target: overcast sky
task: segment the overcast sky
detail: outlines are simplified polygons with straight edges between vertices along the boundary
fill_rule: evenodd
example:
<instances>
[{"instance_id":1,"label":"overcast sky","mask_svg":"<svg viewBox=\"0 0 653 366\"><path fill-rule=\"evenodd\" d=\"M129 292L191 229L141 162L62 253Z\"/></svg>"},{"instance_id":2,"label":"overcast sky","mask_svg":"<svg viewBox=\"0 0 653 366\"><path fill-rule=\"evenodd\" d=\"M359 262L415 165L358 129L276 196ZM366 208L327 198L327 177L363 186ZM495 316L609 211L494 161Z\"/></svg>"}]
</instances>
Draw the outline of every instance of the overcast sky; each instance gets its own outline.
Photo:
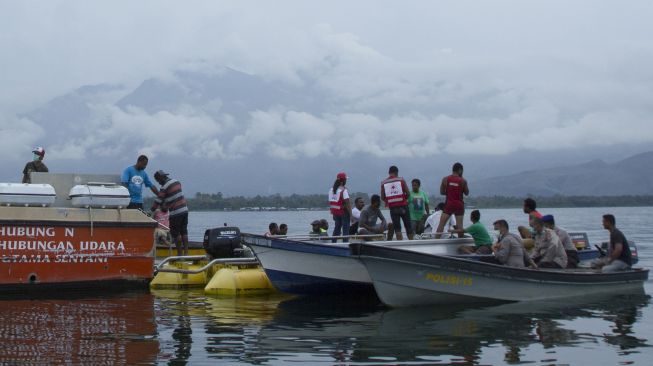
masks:
<instances>
[{"instance_id":1,"label":"overcast sky","mask_svg":"<svg viewBox=\"0 0 653 366\"><path fill-rule=\"evenodd\" d=\"M467 156L492 155L509 157L531 152L576 151L622 147L631 143L644 148L653 142L653 1L245 1L0 1L0 150L2 170L19 170L29 156L30 146L47 145L49 162L117 156L126 151L115 136L134 133L138 147L127 153L129 162L138 151L161 157L203 156L212 159L244 159L261 155L289 161L331 156L348 157L364 154L381 159L439 156L445 154L464 160ZM152 114L139 110L122 110L111 105L96 106L99 114L110 119L101 133L87 130L65 141L49 141L46 126L19 116L81 86L102 83L122 85L127 91L149 78L172 79L174 70L228 66L266 79L299 86L309 77L323 91L339 98L347 108L319 114L281 108L253 111L237 131L229 127L234 121L216 119L198 111L178 110ZM184 126L170 134L150 134L157 127ZM394 105L402 107L389 115L378 112ZM441 112L429 112L427 106L435 104L443 107ZM156 148L166 142L167 149Z\"/></svg>"}]
</instances>

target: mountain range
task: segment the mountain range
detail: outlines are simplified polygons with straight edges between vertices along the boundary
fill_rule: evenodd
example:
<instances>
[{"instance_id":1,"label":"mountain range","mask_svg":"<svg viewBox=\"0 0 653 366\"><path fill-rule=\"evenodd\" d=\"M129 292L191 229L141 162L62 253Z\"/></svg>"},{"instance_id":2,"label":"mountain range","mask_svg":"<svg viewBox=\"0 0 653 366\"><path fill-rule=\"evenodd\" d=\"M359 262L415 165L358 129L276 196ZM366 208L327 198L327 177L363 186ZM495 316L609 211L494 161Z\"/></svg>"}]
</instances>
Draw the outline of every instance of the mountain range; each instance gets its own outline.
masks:
<instances>
[{"instance_id":1,"label":"mountain range","mask_svg":"<svg viewBox=\"0 0 653 366\"><path fill-rule=\"evenodd\" d=\"M616 195L653 195L653 152L644 152L613 163L607 163L601 160L594 160L581 164L545 169L523 171L516 174L482 179L469 184L474 194L480 196L522 196L531 195L542 196L565 195L583 196Z\"/></svg>"},{"instance_id":2,"label":"mountain range","mask_svg":"<svg viewBox=\"0 0 653 366\"><path fill-rule=\"evenodd\" d=\"M338 171L346 171L350 177L349 186L352 191L376 192L390 165L397 165L405 179L420 178L427 193L437 193L441 177L448 173L453 162L462 161L474 196L516 196L653 194L653 152L642 153L624 159L627 155L651 150L651 146L614 146L616 153L599 148L520 152L506 155L469 154L463 155L430 149L431 140L418 140L415 144L388 143L394 134L377 132L399 115L398 123L440 114L468 117L482 115L499 118L503 112L485 107L496 95L491 91L441 106L435 91L421 99L403 99L387 104L370 105L376 96L359 95L346 97L304 74L300 82L293 83L271 80L226 67L212 70L180 70L167 77L154 77L138 82L135 86L104 84L83 86L21 115L41 127L47 137L48 165L52 171L96 173L118 172L134 162L137 155L144 152L152 157L148 171L164 169L182 181L186 191L237 195L326 193ZM6 167L0 173L0 179L11 181L25 164L17 161L16 166ZM323 129L348 138L347 142L332 141L322 133ZM361 124L369 128L352 133L352 127ZM401 147L394 156L386 150ZM429 125L423 125L421 133L428 134Z\"/></svg>"}]
</instances>

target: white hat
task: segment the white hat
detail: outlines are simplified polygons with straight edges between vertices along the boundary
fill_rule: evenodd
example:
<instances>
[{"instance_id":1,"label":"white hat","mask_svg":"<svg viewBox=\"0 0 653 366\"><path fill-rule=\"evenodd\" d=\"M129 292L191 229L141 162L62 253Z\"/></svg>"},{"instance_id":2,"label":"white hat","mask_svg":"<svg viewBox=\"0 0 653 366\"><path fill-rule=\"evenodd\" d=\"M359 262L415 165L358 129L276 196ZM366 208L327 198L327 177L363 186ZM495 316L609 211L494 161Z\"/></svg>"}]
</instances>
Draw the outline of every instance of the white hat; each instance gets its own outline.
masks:
<instances>
[{"instance_id":1,"label":"white hat","mask_svg":"<svg viewBox=\"0 0 653 366\"><path fill-rule=\"evenodd\" d=\"M42 157L45 155L45 150L44 148L39 146L39 147L34 148L32 151L33 153Z\"/></svg>"}]
</instances>

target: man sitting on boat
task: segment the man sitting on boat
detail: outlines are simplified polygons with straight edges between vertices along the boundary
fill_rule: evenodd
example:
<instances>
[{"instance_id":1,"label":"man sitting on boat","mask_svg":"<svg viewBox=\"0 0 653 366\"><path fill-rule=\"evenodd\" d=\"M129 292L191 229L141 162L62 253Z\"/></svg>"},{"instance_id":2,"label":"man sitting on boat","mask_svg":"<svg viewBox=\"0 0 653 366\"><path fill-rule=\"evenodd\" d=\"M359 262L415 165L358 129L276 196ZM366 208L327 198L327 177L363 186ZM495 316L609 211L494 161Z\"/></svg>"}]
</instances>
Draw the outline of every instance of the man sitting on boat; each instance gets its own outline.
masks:
<instances>
[{"instance_id":1,"label":"man sitting on boat","mask_svg":"<svg viewBox=\"0 0 653 366\"><path fill-rule=\"evenodd\" d=\"M604 273L614 272L631 269L632 261L632 255L626 238L620 230L616 228L616 220L613 214L603 215L602 223L604 228L610 232L610 242L607 256L599 259L592 263L592 268L601 268Z\"/></svg>"},{"instance_id":2,"label":"man sitting on boat","mask_svg":"<svg viewBox=\"0 0 653 366\"><path fill-rule=\"evenodd\" d=\"M531 255L531 259L540 267L545 268L566 268L568 259L563 246L557 234L551 229L544 227L544 225L541 218L534 217L531 221L534 229L534 234L535 246Z\"/></svg>"},{"instance_id":3,"label":"man sitting on boat","mask_svg":"<svg viewBox=\"0 0 653 366\"><path fill-rule=\"evenodd\" d=\"M381 199L379 195L374 194L371 198L371 203L362 210L359 219L359 229L358 234L363 235L383 234L386 230L391 231L392 229L392 224L388 224L380 209ZM392 240L392 235L388 233L388 240ZM377 220L382 221L377 224Z\"/></svg>"},{"instance_id":4,"label":"man sitting on boat","mask_svg":"<svg viewBox=\"0 0 653 366\"><path fill-rule=\"evenodd\" d=\"M501 219L496 221L493 223L494 229L498 231L497 243L492 245L492 251L497 262L504 265L521 268L525 267L525 263L530 263L530 259L526 251L523 246L522 240L519 236L509 232L509 226L506 220Z\"/></svg>"},{"instance_id":5,"label":"man sitting on boat","mask_svg":"<svg viewBox=\"0 0 653 366\"><path fill-rule=\"evenodd\" d=\"M308 234L310 235L321 236L328 236L328 231L322 227L322 223L321 220L315 220L311 223L312 227L312 231Z\"/></svg>"},{"instance_id":6,"label":"man sitting on boat","mask_svg":"<svg viewBox=\"0 0 653 366\"><path fill-rule=\"evenodd\" d=\"M541 217L545 227L546 227L555 231L559 238L564 248L567 255L568 260L567 264L567 268L576 268L579 262L579 258L577 250L570 237L567 231L556 225L555 224L555 220L553 215L545 215Z\"/></svg>"},{"instance_id":7,"label":"man sitting on boat","mask_svg":"<svg viewBox=\"0 0 653 366\"><path fill-rule=\"evenodd\" d=\"M454 229L449 231L453 233L469 233L474 240L476 246L461 246L458 251L464 254L470 254L474 253L479 254L492 254L491 244L492 246L492 240L484 225L480 223L480 219L481 215L479 210L473 210L470 215L471 225L463 229Z\"/></svg>"},{"instance_id":8,"label":"man sitting on boat","mask_svg":"<svg viewBox=\"0 0 653 366\"><path fill-rule=\"evenodd\" d=\"M269 237L279 235L279 228L277 223L275 222L271 222L269 225L269 229L264 235L264 236Z\"/></svg>"},{"instance_id":9,"label":"man sitting on boat","mask_svg":"<svg viewBox=\"0 0 653 366\"><path fill-rule=\"evenodd\" d=\"M524 246L530 250L534 245L533 235L532 228L532 220L535 218L542 218L542 214L536 210L537 205L535 200L531 198L526 198L523 203L523 212L528 215L528 227L523 226L519 226L518 230L520 234L523 239Z\"/></svg>"},{"instance_id":10,"label":"man sitting on boat","mask_svg":"<svg viewBox=\"0 0 653 366\"><path fill-rule=\"evenodd\" d=\"M441 202L437 204L437 205L433 214L432 214L426 219L424 233L427 234L436 234L436 233L445 205L445 204ZM444 226L443 232L449 232L456 228L456 220L455 215L450 215Z\"/></svg>"},{"instance_id":11,"label":"man sitting on boat","mask_svg":"<svg viewBox=\"0 0 653 366\"><path fill-rule=\"evenodd\" d=\"M279 235L286 236L288 231L288 225L284 223L281 223L279 226L278 236Z\"/></svg>"},{"instance_id":12,"label":"man sitting on boat","mask_svg":"<svg viewBox=\"0 0 653 366\"><path fill-rule=\"evenodd\" d=\"M351 215L352 222L350 226L349 235L353 235L357 233L358 231L359 225L358 221L359 221L361 211L364 207L365 206L364 199L361 197L357 197L354 202L354 206L352 209L352 217Z\"/></svg>"}]
</instances>

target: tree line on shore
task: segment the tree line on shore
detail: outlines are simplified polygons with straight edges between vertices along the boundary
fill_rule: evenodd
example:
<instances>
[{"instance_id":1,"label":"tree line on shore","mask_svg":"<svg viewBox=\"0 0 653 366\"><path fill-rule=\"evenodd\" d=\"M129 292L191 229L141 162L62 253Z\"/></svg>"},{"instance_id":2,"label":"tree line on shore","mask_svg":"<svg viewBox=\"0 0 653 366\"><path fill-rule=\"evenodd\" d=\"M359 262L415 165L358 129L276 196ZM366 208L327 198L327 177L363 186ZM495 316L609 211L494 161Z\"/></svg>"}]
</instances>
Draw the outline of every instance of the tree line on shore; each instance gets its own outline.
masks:
<instances>
[{"instance_id":1,"label":"tree line on shore","mask_svg":"<svg viewBox=\"0 0 653 366\"><path fill-rule=\"evenodd\" d=\"M196 211L225 210L273 210L286 209L290 210L305 209L310 210L327 209L328 204L326 194L295 194L284 196L277 194L263 196L257 195L253 197L237 196L226 197L219 191L218 193L198 193L193 197L187 197L189 209ZM528 195L536 200L539 207L630 207L653 206L653 195L592 196L541 196ZM468 197L464 201L468 207L485 208L521 208L526 197L488 196ZM444 197L429 196L431 210L439 202L444 202ZM370 194L361 192L350 193L351 198L362 197L368 204ZM150 207L152 202L150 198L145 207Z\"/></svg>"}]
</instances>

